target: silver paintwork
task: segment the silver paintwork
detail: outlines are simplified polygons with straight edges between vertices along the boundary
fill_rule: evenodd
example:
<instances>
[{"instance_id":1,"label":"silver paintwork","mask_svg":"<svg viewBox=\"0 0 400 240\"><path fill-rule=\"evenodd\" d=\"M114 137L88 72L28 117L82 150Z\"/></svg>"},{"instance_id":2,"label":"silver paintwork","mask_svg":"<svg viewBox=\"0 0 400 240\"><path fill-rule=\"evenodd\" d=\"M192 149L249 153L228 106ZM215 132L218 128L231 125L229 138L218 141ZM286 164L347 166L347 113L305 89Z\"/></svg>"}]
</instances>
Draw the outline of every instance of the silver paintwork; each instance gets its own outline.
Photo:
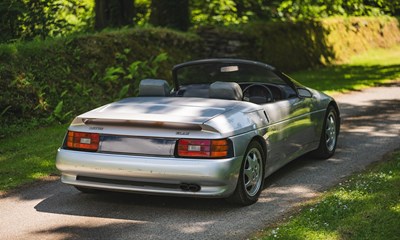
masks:
<instances>
[{"instance_id":1,"label":"silver paintwork","mask_svg":"<svg viewBox=\"0 0 400 240\"><path fill-rule=\"evenodd\" d=\"M308 89L312 94L311 98L297 97L260 105L242 101L183 97L145 97L129 98L100 107L76 117L68 129L72 131L100 133L102 137L99 151L94 153L68 150L60 148L57 155L56 165L62 174L61 180L66 184L103 189L144 193L208 197L227 197L235 190L242 161L249 158L245 154L247 147L252 140L257 139L263 145L266 157L265 162L265 178L290 161L317 148L322 131L330 136L337 133L331 131L335 126L328 122L329 129L322 130L325 113L329 103L335 101L330 97L312 89ZM201 159L179 158L174 156L176 140L181 138L206 139L231 139L233 147L233 156L225 159ZM248 178L254 179L249 183L249 194L256 192L260 175L255 172L246 172ZM200 191L196 192L185 191L179 188L179 184L195 184L200 186ZM79 176L103 179L105 181L94 181L80 180Z\"/></svg>"},{"instance_id":2,"label":"silver paintwork","mask_svg":"<svg viewBox=\"0 0 400 240\"><path fill-rule=\"evenodd\" d=\"M220 197L229 196L235 188L242 156L238 156L228 159L206 160L166 157L124 155L120 154L91 153L59 149L57 156L57 167L62 173L62 181L68 184L105 189L109 189L150 193L155 193L175 195L191 195L213 197ZM77 176L96 177L100 177L105 179L122 180L142 183L139 185L122 185L110 183L104 183L81 181L76 179ZM201 191L197 192L186 192L181 190L178 185L182 183L194 183L201 186ZM170 188L162 187L162 184L176 184L177 188ZM145 183L160 183L160 187L153 187Z\"/></svg>"}]
</instances>

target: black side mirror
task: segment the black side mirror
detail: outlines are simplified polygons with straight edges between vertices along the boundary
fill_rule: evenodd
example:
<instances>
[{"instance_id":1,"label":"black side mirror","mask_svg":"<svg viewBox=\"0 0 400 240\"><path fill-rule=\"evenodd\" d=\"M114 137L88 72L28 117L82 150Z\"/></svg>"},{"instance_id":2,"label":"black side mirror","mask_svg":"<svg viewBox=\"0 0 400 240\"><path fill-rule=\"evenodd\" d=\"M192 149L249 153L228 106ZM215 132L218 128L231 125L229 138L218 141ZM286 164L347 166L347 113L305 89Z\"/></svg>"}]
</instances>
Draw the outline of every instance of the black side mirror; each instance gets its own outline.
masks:
<instances>
[{"instance_id":1,"label":"black side mirror","mask_svg":"<svg viewBox=\"0 0 400 240\"><path fill-rule=\"evenodd\" d=\"M312 96L312 92L307 89L303 88L297 88L298 93L300 97L305 98L311 98Z\"/></svg>"}]
</instances>

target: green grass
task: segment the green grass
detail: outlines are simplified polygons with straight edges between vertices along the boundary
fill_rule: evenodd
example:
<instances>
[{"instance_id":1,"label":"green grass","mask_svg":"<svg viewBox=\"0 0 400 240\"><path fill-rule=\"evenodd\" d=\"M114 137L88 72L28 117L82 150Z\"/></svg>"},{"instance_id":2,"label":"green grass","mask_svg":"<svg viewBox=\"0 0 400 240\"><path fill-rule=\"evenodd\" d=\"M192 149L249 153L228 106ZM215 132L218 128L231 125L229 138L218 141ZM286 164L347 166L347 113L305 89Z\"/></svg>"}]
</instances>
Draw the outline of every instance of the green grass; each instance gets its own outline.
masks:
<instances>
[{"instance_id":1,"label":"green grass","mask_svg":"<svg viewBox=\"0 0 400 240\"><path fill-rule=\"evenodd\" d=\"M302 207L299 214L295 215L294 217L290 216L288 221L280 223L272 228L266 229L254 239L297 239L295 240L305 239L309 240L318 239L399 239L400 233L400 150L391 155L388 161L382 162L372 167L365 172L353 176L343 183L326 193L319 199L317 203L309 203Z\"/></svg>"},{"instance_id":2,"label":"green grass","mask_svg":"<svg viewBox=\"0 0 400 240\"><path fill-rule=\"evenodd\" d=\"M41 128L20 134L0 140L0 192L11 189L26 183L32 182L49 175L53 173L58 173L54 165L57 148L61 145L67 126L65 125L56 125L56 126L45 128Z\"/></svg>"},{"instance_id":3,"label":"green grass","mask_svg":"<svg viewBox=\"0 0 400 240\"><path fill-rule=\"evenodd\" d=\"M330 66L325 68L302 71L289 74L295 79L307 86L331 94L342 92L347 92L353 90L360 90L365 88L400 79L400 46L389 49L381 49L373 50L363 54L353 57L347 64Z\"/></svg>"},{"instance_id":4,"label":"green grass","mask_svg":"<svg viewBox=\"0 0 400 240\"><path fill-rule=\"evenodd\" d=\"M400 63L400 59L399 55L400 51L400 46L398 46L388 49L377 49L371 50L362 54L356 55L351 58L349 62L350 65L381 65L385 66L392 65L399 65Z\"/></svg>"}]
</instances>

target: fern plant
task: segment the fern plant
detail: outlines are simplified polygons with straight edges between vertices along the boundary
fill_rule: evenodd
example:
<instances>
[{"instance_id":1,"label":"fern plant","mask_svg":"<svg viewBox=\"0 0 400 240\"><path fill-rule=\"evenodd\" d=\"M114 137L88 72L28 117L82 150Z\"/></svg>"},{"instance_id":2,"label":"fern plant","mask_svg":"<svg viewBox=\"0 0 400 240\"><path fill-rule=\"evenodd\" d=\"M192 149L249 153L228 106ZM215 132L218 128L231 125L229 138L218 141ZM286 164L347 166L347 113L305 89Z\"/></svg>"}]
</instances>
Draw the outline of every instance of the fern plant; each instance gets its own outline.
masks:
<instances>
[{"instance_id":1,"label":"fern plant","mask_svg":"<svg viewBox=\"0 0 400 240\"><path fill-rule=\"evenodd\" d=\"M147 78L153 78L157 77L157 74L160 64L168 59L167 53L161 53L156 56L149 59L145 61L137 60L127 65L128 59L126 56L131 50L125 48L124 53L116 53L116 59L117 65L106 68L104 75L101 79L106 88L106 91L110 93L114 93L112 97L115 101L116 100L129 96L136 96L138 92L140 80ZM114 89L117 87L121 89L117 93Z\"/></svg>"}]
</instances>

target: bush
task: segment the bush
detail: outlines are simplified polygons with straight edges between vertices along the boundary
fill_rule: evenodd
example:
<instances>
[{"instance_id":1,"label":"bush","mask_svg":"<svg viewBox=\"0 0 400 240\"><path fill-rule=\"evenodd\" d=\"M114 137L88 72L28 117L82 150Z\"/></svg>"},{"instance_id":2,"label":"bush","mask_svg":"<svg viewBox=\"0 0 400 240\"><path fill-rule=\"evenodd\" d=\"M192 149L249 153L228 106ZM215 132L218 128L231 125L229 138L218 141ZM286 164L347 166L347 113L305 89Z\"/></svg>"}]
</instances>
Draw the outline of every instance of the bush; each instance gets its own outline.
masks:
<instances>
[{"instance_id":1,"label":"bush","mask_svg":"<svg viewBox=\"0 0 400 240\"><path fill-rule=\"evenodd\" d=\"M292 22L257 22L244 25L239 29L235 29L212 27L207 27L199 28L198 33L204 40L207 57L219 57L223 56L247 58L265 62L284 70L289 71L294 71L322 65L330 64L344 61L354 54L362 52L372 48L383 47L390 47L400 43L400 36L399 23L396 18L388 17L353 17L351 18L330 18L319 20L315 20Z\"/></svg>"},{"instance_id":2,"label":"bush","mask_svg":"<svg viewBox=\"0 0 400 240\"><path fill-rule=\"evenodd\" d=\"M153 77L171 80L171 68L175 64L189 60L211 57L228 57L245 58L265 62L287 71L293 71L346 60L350 55L376 47L390 47L400 42L399 22L396 18L382 17L380 18L336 18L313 21L268 23L262 22L248 24L236 29L212 27L201 27L194 33L184 33L158 28L125 29L94 34L29 42L0 45L0 136L7 134L13 126L29 122L30 126L56 121L68 121L75 115L125 96L135 96L139 79Z\"/></svg>"},{"instance_id":3,"label":"bush","mask_svg":"<svg viewBox=\"0 0 400 240\"><path fill-rule=\"evenodd\" d=\"M8 126L30 121L34 121L40 124L55 120L62 121L68 121L75 115L125 96L129 94L133 96L136 91L134 87L141 78L152 77L171 79L170 70L174 64L194 58L193 51L199 43L199 39L193 35L185 35L169 30L149 28L98 33L99 34L57 39L44 41L35 41L23 44L0 45L0 92L0 116L2 120L0 124L0 135L6 135ZM128 71L132 64L136 64L136 70L144 72L131 77ZM112 69L119 69L120 75L116 74L110 82L110 75L115 74Z\"/></svg>"}]
</instances>

